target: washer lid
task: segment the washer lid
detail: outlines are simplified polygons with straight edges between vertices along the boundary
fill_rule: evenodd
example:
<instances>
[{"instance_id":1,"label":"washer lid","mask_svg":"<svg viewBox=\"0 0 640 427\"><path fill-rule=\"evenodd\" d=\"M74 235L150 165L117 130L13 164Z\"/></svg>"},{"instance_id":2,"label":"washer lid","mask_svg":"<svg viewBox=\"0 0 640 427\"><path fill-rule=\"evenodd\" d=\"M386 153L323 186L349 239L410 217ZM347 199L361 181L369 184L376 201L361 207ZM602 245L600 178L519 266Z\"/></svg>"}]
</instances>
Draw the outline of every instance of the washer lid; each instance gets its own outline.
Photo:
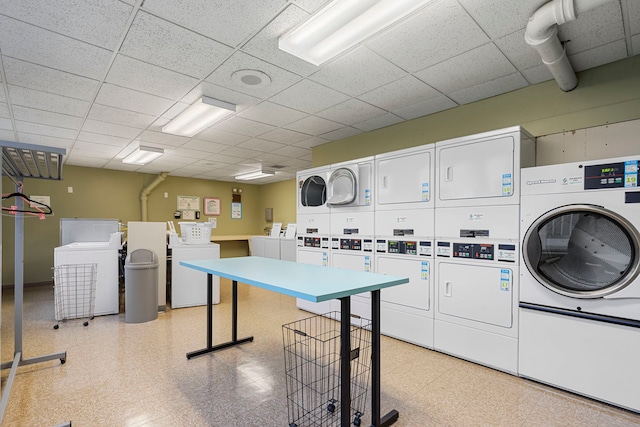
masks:
<instances>
[{"instance_id":1,"label":"washer lid","mask_svg":"<svg viewBox=\"0 0 640 427\"><path fill-rule=\"evenodd\" d=\"M523 243L523 254L525 263L530 272L542 285L555 292L572 298L598 298L613 294L626 287L639 275L639 240L637 230L623 217L602 207L590 205L570 205L551 210L534 222L525 235Z\"/></svg>"},{"instance_id":2,"label":"washer lid","mask_svg":"<svg viewBox=\"0 0 640 427\"><path fill-rule=\"evenodd\" d=\"M330 197L327 201L327 205L343 205L351 203L356 199L357 191L357 180L355 174L349 168L339 168L332 172L328 184Z\"/></svg>"}]
</instances>

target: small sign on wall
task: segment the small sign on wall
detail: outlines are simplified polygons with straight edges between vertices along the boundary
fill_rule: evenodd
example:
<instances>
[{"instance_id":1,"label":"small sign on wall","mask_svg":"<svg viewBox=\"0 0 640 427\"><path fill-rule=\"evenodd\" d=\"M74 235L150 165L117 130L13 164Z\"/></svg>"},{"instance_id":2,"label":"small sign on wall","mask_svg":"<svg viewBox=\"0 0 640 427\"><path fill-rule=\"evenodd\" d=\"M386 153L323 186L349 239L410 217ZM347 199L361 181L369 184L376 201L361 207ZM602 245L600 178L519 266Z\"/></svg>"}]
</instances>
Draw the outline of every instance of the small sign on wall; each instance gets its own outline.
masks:
<instances>
[{"instance_id":1,"label":"small sign on wall","mask_svg":"<svg viewBox=\"0 0 640 427\"><path fill-rule=\"evenodd\" d=\"M241 219L242 217L242 203L232 202L231 207L231 218L234 219Z\"/></svg>"}]
</instances>

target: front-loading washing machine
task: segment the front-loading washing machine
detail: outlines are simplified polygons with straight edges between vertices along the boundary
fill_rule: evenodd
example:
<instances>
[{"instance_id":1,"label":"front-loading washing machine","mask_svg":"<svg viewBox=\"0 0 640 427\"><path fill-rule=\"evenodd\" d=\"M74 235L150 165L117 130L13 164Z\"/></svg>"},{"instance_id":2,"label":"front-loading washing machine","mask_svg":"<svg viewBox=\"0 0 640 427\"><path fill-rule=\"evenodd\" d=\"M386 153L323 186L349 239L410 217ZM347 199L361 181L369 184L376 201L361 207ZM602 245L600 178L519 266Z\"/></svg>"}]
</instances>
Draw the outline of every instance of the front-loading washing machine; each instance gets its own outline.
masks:
<instances>
[{"instance_id":1,"label":"front-loading washing machine","mask_svg":"<svg viewBox=\"0 0 640 427\"><path fill-rule=\"evenodd\" d=\"M330 166L323 166L297 172L296 176L297 188L297 214L305 214L328 213L330 208L326 205L327 197L327 185L329 177Z\"/></svg>"},{"instance_id":2,"label":"front-loading washing machine","mask_svg":"<svg viewBox=\"0 0 640 427\"><path fill-rule=\"evenodd\" d=\"M636 411L640 411L637 385L640 381L640 366L635 359L640 352L640 190L637 185L640 155L629 158L617 158L529 168L522 171L522 256L520 306L521 329L520 336L520 375Z\"/></svg>"},{"instance_id":3,"label":"front-loading washing machine","mask_svg":"<svg viewBox=\"0 0 640 427\"><path fill-rule=\"evenodd\" d=\"M518 372L518 292L519 288L518 239L518 221L503 215L513 215L512 210L503 211L494 206L466 207L436 210L436 224L440 228L435 231L449 237L439 236L436 241L435 252L435 299L434 346L436 350L513 374ZM468 212L477 213L479 208L482 215L475 217Z\"/></svg>"}]
</instances>

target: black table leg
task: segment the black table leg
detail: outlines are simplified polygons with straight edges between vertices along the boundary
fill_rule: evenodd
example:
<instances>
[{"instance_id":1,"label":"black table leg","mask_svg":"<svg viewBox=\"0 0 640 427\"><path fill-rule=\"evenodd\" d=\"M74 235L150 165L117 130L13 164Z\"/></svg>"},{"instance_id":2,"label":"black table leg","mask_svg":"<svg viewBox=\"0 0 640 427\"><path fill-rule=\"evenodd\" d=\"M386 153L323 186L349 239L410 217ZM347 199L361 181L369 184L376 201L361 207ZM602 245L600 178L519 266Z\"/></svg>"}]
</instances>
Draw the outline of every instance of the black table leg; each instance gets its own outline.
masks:
<instances>
[{"instance_id":1,"label":"black table leg","mask_svg":"<svg viewBox=\"0 0 640 427\"><path fill-rule=\"evenodd\" d=\"M207 274L207 347L203 349L187 353L186 357L188 359L219 350L248 342L253 341L254 337L253 336L237 340L237 281L233 279L232 286L232 341L214 346L212 345L213 325L212 319L213 315L212 305L213 305L213 274Z\"/></svg>"},{"instance_id":2,"label":"black table leg","mask_svg":"<svg viewBox=\"0 0 640 427\"><path fill-rule=\"evenodd\" d=\"M372 427L383 427L392 425L397 421L399 414L397 410L392 410L381 418L380 414L381 412L381 381L380 377L381 373L381 360L380 349L381 345L380 332L380 290L371 291L372 302L371 300L372 320L372 422Z\"/></svg>"},{"instance_id":3,"label":"black table leg","mask_svg":"<svg viewBox=\"0 0 640 427\"><path fill-rule=\"evenodd\" d=\"M350 319L351 315L350 296L340 298L341 306L341 325L340 323L341 331L340 365L341 385L341 398L340 402L341 414L341 427L349 427L351 423L350 414L351 416L351 392L350 388L351 384L350 362L351 344L351 324Z\"/></svg>"}]
</instances>

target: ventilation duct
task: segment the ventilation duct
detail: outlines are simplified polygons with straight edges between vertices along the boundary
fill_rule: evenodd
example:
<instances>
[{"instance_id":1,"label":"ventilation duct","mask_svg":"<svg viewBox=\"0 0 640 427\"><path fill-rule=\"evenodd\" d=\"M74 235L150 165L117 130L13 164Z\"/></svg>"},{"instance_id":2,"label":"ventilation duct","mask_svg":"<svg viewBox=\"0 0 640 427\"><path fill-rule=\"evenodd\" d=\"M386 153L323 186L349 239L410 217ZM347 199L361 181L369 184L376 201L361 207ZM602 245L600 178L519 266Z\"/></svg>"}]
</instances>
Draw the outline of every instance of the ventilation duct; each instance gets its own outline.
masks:
<instances>
[{"instance_id":1,"label":"ventilation duct","mask_svg":"<svg viewBox=\"0 0 640 427\"><path fill-rule=\"evenodd\" d=\"M542 59L563 91L571 91L577 86L578 82L576 74L571 65L566 54L566 50L558 38L558 25L575 20L577 16L611 1L612 0L552 0L538 9L530 18L525 33L525 39L528 44L537 50Z\"/></svg>"}]
</instances>

